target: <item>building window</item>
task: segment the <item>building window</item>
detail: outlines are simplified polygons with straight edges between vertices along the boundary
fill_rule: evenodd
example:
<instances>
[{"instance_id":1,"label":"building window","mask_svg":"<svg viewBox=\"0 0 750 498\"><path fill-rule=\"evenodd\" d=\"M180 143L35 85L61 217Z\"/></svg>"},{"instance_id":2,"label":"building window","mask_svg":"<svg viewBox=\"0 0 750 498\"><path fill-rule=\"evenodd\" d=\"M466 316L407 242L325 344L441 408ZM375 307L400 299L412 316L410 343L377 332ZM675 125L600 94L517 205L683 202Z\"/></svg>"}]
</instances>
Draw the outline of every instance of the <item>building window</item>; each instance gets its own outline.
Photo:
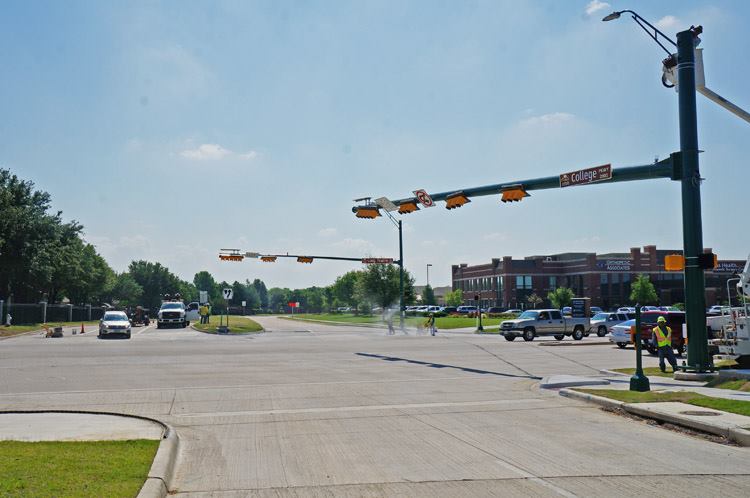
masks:
<instances>
[{"instance_id":1,"label":"building window","mask_svg":"<svg viewBox=\"0 0 750 498\"><path fill-rule=\"evenodd\" d=\"M600 276L600 283L603 284L607 284L608 282L608 274L604 273L601 273Z\"/></svg>"},{"instance_id":2,"label":"building window","mask_svg":"<svg viewBox=\"0 0 750 498\"><path fill-rule=\"evenodd\" d=\"M614 284L618 284L619 282L619 274L613 272L611 282Z\"/></svg>"},{"instance_id":3,"label":"building window","mask_svg":"<svg viewBox=\"0 0 750 498\"><path fill-rule=\"evenodd\" d=\"M557 277L555 276L550 276L549 279L549 287L551 290L555 290L557 287Z\"/></svg>"},{"instance_id":4,"label":"building window","mask_svg":"<svg viewBox=\"0 0 750 498\"><path fill-rule=\"evenodd\" d=\"M516 277L516 288L519 289L531 289L532 287L532 277L527 275L528 276L522 276L520 275Z\"/></svg>"}]
</instances>

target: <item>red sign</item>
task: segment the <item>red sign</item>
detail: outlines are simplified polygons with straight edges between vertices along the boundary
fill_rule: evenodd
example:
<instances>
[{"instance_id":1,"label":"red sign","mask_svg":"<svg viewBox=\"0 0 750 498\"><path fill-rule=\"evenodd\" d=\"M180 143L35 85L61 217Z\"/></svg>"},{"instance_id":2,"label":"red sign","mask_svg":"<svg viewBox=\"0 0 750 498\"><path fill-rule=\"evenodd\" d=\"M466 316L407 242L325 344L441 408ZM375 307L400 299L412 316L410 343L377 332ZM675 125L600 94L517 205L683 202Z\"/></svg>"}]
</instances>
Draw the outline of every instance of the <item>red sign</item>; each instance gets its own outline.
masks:
<instances>
[{"instance_id":1,"label":"red sign","mask_svg":"<svg viewBox=\"0 0 750 498\"><path fill-rule=\"evenodd\" d=\"M418 189L420 190L413 191L421 205L426 208L434 206L434 202L430 195L423 189Z\"/></svg>"},{"instance_id":2,"label":"red sign","mask_svg":"<svg viewBox=\"0 0 750 498\"><path fill-rule=\"evenodd\" d=\"M361 260L363 264L392 264L394 260L392 259L394 258L364 258Z\"/></svg>"},{"instance_id":3,"label":"red sign","mask_svg":"<svg viewBox=\"0 0 750 498\"><path fill-rule=\"evenodd\" d=\"M577 185L590 184L596 182L610 180L612 179L612 171L611 164L608 164L599 166L562 174L559 176L560 180L560 188Z\"/></svg>"},{"instance_id":4,"label":"red sign","mask_svg":"<svg viewBox=\"0 0 750 498\"><path fill-rule=\"evenodd\" d=\"M288 302L288 306L292 308L300 307L299 306L299 302Z\"/></svg>"}]
</instances>

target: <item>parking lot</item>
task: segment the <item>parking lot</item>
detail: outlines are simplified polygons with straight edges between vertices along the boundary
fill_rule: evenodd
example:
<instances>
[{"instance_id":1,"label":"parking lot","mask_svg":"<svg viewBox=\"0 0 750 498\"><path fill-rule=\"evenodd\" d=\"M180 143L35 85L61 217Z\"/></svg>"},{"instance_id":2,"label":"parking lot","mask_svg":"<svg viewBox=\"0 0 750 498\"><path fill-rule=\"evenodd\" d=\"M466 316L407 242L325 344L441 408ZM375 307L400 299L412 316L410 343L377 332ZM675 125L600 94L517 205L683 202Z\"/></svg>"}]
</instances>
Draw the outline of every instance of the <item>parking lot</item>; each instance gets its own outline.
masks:
<instances>
[{"instance_id":1,"label":"parking lot","mask_svg":"<svg viewBox=\"0 0 750 498\"><path fill-rule=\"evenodd\" d=\"M384 329L324 325L260 316L267 333L242 336L215 336L188 329L135 328L131 340L101 339L90 333L49 340L33 334L0 342L0 410L37 409L67 409L120 412L152 416L173 425L182 439L174 491L181 496L515 496L606 496L663 496L667 490L686 496L745 496L750 482L746 449L713 443L615 415L538 388L539 378L557 374L597 375L600 369L634 366L633 349L621 350L594 335L577 342L567 339L559 347L550 339L508 342L498 335L478 335L465 331L427 335L387 335ZM645 356L645 366L656 366L656 358Z\"/></svg>"}]
</instances>

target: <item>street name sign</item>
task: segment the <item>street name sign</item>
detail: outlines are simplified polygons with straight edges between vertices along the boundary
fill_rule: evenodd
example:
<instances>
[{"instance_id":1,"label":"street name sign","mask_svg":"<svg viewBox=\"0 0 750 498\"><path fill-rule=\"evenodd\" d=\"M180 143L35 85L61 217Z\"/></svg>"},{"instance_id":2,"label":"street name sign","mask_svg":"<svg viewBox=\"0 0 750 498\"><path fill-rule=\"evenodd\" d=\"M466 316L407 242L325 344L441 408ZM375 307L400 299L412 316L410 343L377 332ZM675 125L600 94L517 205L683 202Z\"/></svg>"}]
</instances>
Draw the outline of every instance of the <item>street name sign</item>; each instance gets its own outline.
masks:
<instances>
[{"instance_id":1,"label":"street name sign","mask_svg":"<svg viewBox=\"0 0 750 498\"><path fill-rule=\"evenodd\" d=\"M394 258L362 258L362 263L365 264L392 264L394 260L392 259Z\"/></svg>"},{"instance_id":2,"label":"street name sign","mask_svg":"<svg viewBox=\"0 0 750 498\"><path fill-rule=\"evenodd\" d=\"M386 211L391 212L397 211L400 208L386 197L382 197L375 199L375 203Z\"/></svg>"},{"instance_id":3,"label":"street name sign","mask_svg":"<svg viewBox=\"0 0 750 498\"><path fill-rule=\"evenodd\" d=\"M233 296L233 289L231 288L224 288L223 291L223 296L225 300L231 300Z\"/></svg>"},{"instance_id":4,"label":"street name sign","mask_svg":"<svg viewBox=\"0 0 750 498\"><path fill-rule=\"evenodd\" d=\"M597 166L592 168L588 168L568 173L564 173L559 176L560 180L560 188L564 187L589 184L612 179L612 168L610 163L605 165Z\"/></svg>"},{"instance_id":5,"label":"street name sign","mask_svg":"<svg viewBox=\"0 0 750 498\"><path fill-rule=\"evenodd\" d=\"M424 189L414 190L413 192L422 206L426 208L434 206L434 202L430 195Z\"/></svg>"}]
</instances>

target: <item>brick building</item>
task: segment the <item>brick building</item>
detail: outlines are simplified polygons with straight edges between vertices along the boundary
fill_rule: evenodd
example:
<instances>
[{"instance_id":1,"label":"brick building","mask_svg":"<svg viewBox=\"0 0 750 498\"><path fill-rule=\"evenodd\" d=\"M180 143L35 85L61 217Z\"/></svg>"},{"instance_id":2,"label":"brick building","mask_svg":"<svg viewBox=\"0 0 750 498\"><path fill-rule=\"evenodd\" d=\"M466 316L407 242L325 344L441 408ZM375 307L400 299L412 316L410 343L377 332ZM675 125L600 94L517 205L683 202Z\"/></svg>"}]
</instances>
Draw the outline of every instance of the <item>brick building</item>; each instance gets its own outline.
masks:
<instances>
[{"instance_id":1,"label":"brick building","mask_svg":"<svg viewBox=\"0 0 750 498\"><path fill-rule=\"evenodd\" d=\"M543 256L531 256L520 260L509 257L493 258L490 263L473 266L462 264L452 266L452 288L463 290L466 304L473 304L474 295L480 294L482 306L496 306L516 308L527 308L526 297L534 292L545 300L545 305L550 304L546 299L547 293L558 287L567 287L572 289L577 297L591 297L591 304L607 309L630 304L629 299L631 282L639 274L648 274L654 285L661 304L668 305L684 301L684 284L682 272L665 272L664 267L664 255L681 254L681 250L662 250L650 245L642 248L631 248L629 253L596 254L592 253L566 253ZM720 260L718 268L706 272L706 301L709 305L727 301L726 281L742 270L745 262L740 260Z\"/></svg>"}]
</instances>

